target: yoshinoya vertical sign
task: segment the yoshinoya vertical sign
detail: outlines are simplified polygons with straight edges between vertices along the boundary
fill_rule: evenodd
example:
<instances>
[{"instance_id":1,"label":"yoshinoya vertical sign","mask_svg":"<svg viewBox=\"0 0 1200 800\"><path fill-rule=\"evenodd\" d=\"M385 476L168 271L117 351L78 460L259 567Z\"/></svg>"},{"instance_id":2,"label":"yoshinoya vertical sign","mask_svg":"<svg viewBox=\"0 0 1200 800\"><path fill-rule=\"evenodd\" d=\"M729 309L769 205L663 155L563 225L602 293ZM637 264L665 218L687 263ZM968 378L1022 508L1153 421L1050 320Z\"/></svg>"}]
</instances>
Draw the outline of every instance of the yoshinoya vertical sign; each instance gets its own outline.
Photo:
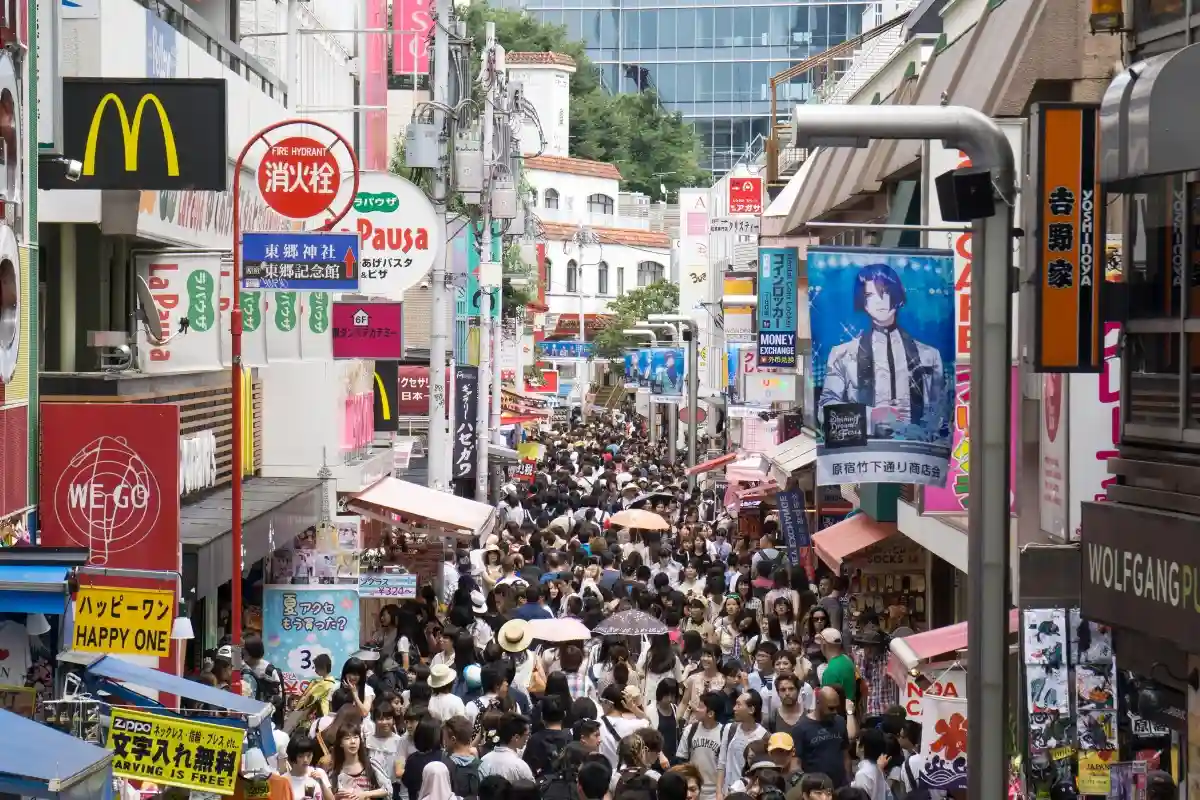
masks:
<instances>
[{"instance_id":1,"label":"yoshinoya vertical sign","mask_svg":"<svg viewBox=\"0 0 1200 800\"><path fill-rule=\"evenodd\" d=\"M798 254L795 248L759 248L759 254L757 322L758 366L763 367L796 367L797 355Z\"/></svg>"},{"instance_id":2,"label":"yoshinoya vertical sign","mask_svg":"<svg viewBox=\"0 0 1200 800\"><path fill-rule=\"evenodd\" d=\"M809 299L812 330L812 360L819 419L817 470L817 485L884 482L943 486L947 477L952 439L955 372L953 258L946 250L810 247L808 251Z\"/></svg>"},{"instance_id":3,"label":"yoshinoya vertical sign","mask_svg":"<svg viewBox=\"0 0 1200 800\"><path fill-rule=\"evenodd\" d=\"M478 404L478 368L469 366L455 366L454 371L455 397L454 402L454 437L452 471L452 478L456 480L474 481L476 477L477 428L476 424Z\"/></svg>"},{"instance_id":4,"label":"yoshinoya vertical sign","mask_svg":"<svg viewBox=\"0 0 1200 800\"><path fill-rule=\"evenodd\" d=\"M1033 124L1036 145L1032 170L1037 179L1033 235L1037 272L1034 362L1039 372L1100 372L1103 361L1103 329L1101 295L1105 282L1106 206L1099 180L1099 110L1095 105L1042 103L1034 105Z\"/></svg>"},{"instance_id":5,"label":"yoshinoya vertical sign","mask_svg":"<svg viewBox=\"0 0 1200 800\"><path fill-rule=\"evenodd\" d=\"M45 546L89 548L89 564L117 568L177 571L179 567L179 406L172 404L47 403L42 406L42 454L40 498L41 534L39 543Z\"/></svg>"}]
</instances>

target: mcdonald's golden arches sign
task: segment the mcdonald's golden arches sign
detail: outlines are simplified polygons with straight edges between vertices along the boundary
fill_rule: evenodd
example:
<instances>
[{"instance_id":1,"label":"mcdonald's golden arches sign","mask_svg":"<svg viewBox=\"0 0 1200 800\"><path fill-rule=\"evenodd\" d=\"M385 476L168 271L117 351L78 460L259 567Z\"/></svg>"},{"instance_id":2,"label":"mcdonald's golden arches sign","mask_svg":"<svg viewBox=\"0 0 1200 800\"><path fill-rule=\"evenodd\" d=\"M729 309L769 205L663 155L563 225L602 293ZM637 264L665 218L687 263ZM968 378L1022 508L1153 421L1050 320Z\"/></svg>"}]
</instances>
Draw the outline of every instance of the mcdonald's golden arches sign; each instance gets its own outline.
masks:
<instances>
[{"instance_id":1,"label":"mcdonald's golden arches sign","mask_svg":"<svg viewBox=\"0 0 1200 800\"><path fill-rule=\"evenodd\" d=\"M63 156L82 165L79 181L70 181L58 170L45 170L39 183L42 188L81 189L174 190L188 189L221 191L227 188L226 84L222 79L142 79L64 78L63 83Z\"/></svg>"}]
</instances>

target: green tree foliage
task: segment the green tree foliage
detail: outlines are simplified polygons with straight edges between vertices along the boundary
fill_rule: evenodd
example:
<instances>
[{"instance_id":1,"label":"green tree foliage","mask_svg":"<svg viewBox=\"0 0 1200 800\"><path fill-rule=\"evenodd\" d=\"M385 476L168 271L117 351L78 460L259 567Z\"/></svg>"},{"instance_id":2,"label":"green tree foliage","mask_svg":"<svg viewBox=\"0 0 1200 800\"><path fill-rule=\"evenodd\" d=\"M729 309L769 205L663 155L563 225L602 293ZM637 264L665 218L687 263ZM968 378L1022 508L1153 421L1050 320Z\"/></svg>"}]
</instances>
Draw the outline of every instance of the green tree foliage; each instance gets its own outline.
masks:
<instances>
[{"instance_id":1,"label":"green tree foliage","mask_svg":"<svg viewBox=\"0 0 1200 800\"><path fill-rule=\"evenodd\" d=\"M509 52L557 52L571 56L578 66L570 81L570 153L574 156L611 163L617 166L624 178L624 188L661 200L660 184L665 185L672 197L679 187L707 185L711 175L699 166L700 147L694 131L678 114L666 113L653 89L633 94L611 94L601 87L594 67L587 57L583 42L569 40L565 27L546 24L520 12L492 8L481 0L473 0L464 13L469 34L474 40L474 74L478 74L478 58L483 49L486 21L495 22L497 40Z\"/></svg>"},{"instance_id":2,"label":"green tree foliage","mask_svg":"<svg viewBox=\"0 0 1200 800\"><path fill-rule=\"evenodd\" d=\"M609 302L607 311L614 317L594 338L598 356L611 358L618 356L626 349L646 345L646 337L634 338L626 336L622 331L646 319L651 314L665 314L678 313L679 303L679 286L668 281L661 280L647 286L637 288Z\"/></svg>"}]
</instances>

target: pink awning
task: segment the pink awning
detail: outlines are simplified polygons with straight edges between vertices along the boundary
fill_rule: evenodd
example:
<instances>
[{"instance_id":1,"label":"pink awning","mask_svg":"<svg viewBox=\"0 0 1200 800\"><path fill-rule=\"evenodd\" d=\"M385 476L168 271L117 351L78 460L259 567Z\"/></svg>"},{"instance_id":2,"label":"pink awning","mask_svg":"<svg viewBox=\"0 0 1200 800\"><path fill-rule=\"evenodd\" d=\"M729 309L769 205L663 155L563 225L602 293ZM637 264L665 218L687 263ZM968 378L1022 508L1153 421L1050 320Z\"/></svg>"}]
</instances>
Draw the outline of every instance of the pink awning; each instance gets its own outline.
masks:
<instances>
[{"instance_id":1,"label":"pink awning","mask_svg":"<svg viewBox=\"0 0 1200 800\"><path fill-rule=\"evenodd\" d=\"M813 535L812 540L813 546L819 557L832 569L840 570L843 561L850 556L897 533L896 523L880 523L864 513L858 513Z\"/></svg>"},{"instance_id":2,"label":"pink awning","mask_svg":"<svg viewBox=\"0 0 1200 800\"><path fill-rule=\"evenodd\" d=\"M694 475L702 474L732 463L737 459L737 453L729 453L696 465L687 469L685 474L689 476Z\"/></svg>"},{"instance_id":3,"label":"pink awning","mask_svg":"<svg viewBox=\"0 0 1200 800\"><path fill-rule=\"evenodd\" d=\"M891 640L889 644L889 674L896 683L903 686L909 670L918 668L920 664L942 660L946 660L954 654L967 649L968 643L968 622L961 622L955 624ZM1015 633L1019 630L1020 618L1018 609L1011 609L1009 616L1009 634Z\"/></svg>"},{"instance_id":4,"label":"pink awning","mask_svg":"<svg viewBox=\"0 0 1200 800\"><path fill-rule=\"evenodd\" d=\"M736 492L737 498L740 501L759 499L763 499L778 492L781 487L774 480L769 480L756 486L740 490Z\"/></svg>"}]
</instances>

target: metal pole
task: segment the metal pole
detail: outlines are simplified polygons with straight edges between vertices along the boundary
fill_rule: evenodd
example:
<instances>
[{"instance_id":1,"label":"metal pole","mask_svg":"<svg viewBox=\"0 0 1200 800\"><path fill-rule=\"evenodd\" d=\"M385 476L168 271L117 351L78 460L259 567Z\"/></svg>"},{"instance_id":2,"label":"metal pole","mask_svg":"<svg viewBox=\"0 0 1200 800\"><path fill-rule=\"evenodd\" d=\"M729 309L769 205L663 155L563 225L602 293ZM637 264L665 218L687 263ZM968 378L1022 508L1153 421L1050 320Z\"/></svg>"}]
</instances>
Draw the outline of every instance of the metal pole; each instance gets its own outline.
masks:
<instances>
[{"instance_id":1,"label":"metal pole","mask_svg":"<svg viewBox=\"0 0 1200 800\"><path fill-rule=\"evenodd\" d=\"M1001 129L992 120L972 108L943 106L837 106L798 105L792 114L797 146L810 146L832 138L853 137L865 145L870 138L940 140L948 147L965 151L975 167L990 170L998 197L996 215L974 222L973 301L970 430L973 451L968 546L970 593L968 629L969 795L973 800L1001 800L1007 793L1007 681L1009 594L1009 419L1011 410L1010 287L1014 155Z\"/></svg>"},{"instance_id":2,"label":"metal pole","mask_svg":"<svg viewBox=\"0 0 1200 800\"><path fill-rule=\"evenodd\" d=\"M446 382L448 342L451 324L449 290L447 283L446 263L451 257L451 247L445 246L432 268L430 277L432 292L432 320L430 346L430 390L428 396L428 453L429 463L427 486L445 491L451 491L450 463L452 447L447 429L447 391ZM444 105L449 98L449 31L453 0L436 0L434 28L433 100ZM434 120L439 132L440 166L434 173L433 198L439 230L447 230L447 202L453 177L449 172L448 150L450 138L446 132L446 114L435 106Z\"/></svg>"},{"instance_id":3,"label":"metal pole","mask_svg":"<svg viewBox=\"0 0 1200 800\"><path fill-rule=\"evenodd\" d=\"M492 268L484 269L483 265L492 262L492 219L490 207L494 114L493 104L495 76L491 62L495 44L495 23L488 22L485 29L486 43L482 59L487 82L484 108L482 142L483 164L483 191L481 197L481 216L483 228L481 235L480 276L479 373L479 393L476 422L477 454L475 500L488 503L488 432L490 405L489 398L492 375L492 358L490 337L486 332L491 323L493 286L489 285Z\"/></svg>"}]
</instances>

